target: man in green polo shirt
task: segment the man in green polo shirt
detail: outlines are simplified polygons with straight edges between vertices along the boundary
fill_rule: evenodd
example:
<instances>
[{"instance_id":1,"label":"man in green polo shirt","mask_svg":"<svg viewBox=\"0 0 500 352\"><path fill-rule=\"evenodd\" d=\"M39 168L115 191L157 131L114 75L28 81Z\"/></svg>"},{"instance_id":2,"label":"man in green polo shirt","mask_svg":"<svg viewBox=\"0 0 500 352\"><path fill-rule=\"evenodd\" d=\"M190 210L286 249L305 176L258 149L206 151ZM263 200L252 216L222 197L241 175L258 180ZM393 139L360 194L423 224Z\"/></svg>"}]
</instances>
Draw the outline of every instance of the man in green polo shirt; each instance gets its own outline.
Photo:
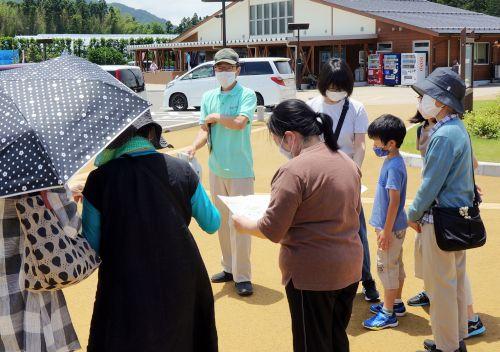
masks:
<instances>
[{"instance_id":1,"label":"man in green polo shirt","mask_svg":"<svg viewBox=\"0 0 500 352\"><path fill-rule=\"evenodd\" d=\"M254 193L254 182L253 161L251 145L251 123L253 119L257 101L255 92L240 85L237 81L240 70L238 53L231 49L225 48L216 53L214 71L220 87L205 93L202 99L200 123L201 129L193 144L188 152L191 158L195 156L196 151L208 143L209 151L210 187L211 195L215 204L220 211L222 219L219 231L219 237L222 253L222 272L212 276L212 282L217 283L234 281L238 294L242 296L252 295L250 252L251 254L251 236L237 235L236 231L232 225L227 207L221 203L217 195L228 196L250 195Z\"/></svg>"}]
</instances>

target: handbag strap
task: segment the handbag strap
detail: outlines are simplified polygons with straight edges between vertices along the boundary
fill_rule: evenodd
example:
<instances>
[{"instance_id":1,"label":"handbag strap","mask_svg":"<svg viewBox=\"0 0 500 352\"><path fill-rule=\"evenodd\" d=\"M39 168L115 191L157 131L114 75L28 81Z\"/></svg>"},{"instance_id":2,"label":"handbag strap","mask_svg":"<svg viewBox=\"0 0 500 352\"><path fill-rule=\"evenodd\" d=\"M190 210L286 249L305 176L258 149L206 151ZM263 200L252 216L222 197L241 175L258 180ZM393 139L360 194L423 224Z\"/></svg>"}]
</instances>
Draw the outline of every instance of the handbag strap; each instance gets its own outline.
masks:
<instances>
[{"instance_id":1,"label":"handbag strap","mask_svg":"<svg viewBox=\"0 0 500 352\"><path fill-rule=\"evenodd\" d=\"M473 206L477 208L482 201L482 200L476 185L475 178L474 161L474 157L471 138L469 133L467 132L469 139L471 153L472 173L473 179L474 193Z\"/></svg>"},{"instance_id":2,"label":"handbag strap","mask_svg":"<svg viewBox=\"0 0 500 352\"><path fill-rule=\"evenodd\" d=\"M334 140L337 142L339 138L345 119L347 113L349 109L349 100L350 99L346 98L344 103L342 111L334 134Z\"/></svg>"}]
</instances>

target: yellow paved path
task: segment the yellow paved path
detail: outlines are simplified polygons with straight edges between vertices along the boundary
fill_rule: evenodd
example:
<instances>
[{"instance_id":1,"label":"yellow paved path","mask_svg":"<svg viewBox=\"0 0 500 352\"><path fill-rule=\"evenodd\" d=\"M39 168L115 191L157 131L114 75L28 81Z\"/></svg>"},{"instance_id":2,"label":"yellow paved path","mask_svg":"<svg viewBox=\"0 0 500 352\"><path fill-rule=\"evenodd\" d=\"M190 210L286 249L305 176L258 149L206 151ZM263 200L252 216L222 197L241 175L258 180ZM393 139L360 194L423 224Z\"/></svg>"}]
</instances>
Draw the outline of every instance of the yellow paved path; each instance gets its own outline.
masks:
<instances>
[{"instance_id":1,"label":"yellow paved path","mask_svg":"<svg viewBox=\"0 0 500 352\"><path fill-rule=\"evenodd\" d=\"M280 275L278 267L278 254L279 246L267 241L254 239L252 253L255 295L249 298L241 299L235 294L232 284L213 284L215 299L220 352L287 352L292 351L289 313L284 289L280 284ZM468 271L471 279L476 309L488 329L486 335L468 341L468 350L474 352L491 352L500 351L500 251L500 178L477 177L477 182L482 186L486 205L482 213L489 235L486 247L468 252ZM422 351L422 341L431 335L428 314L423 308L408 308L409 314L400 320L400 326L395 329L373 332L361 328L361 322L369 316L368 305L359 294L355 302L353 315L349 329L352 351L369 352ZM275 171L284 160L261 123L257 123L252 136L256 175L256 192L262 193L269 192L269 183ZM87 341L97 276L96 273L80 285L64 290L77 331L83 347ZM190 227L200 247L209 275L219 271L220 252L217 235L206 235L194 224ZM363 182L370 189L363 195L366 217L371 214L375 186L382 160L375 157L371 151L371 142L368 142L368 151L363 170L364 177ZM407 274L407 280L403 295L405 300L422 288L422 282L413 277L413 247L414 233L409 230L404 245L404 258ZM415 105L367 106L370 118L374 119L382 113L389 112L407 119L414 111ZM170 142L180 149L190 144L197 130L191 129L166 135ZM409 168L408 197L413 198L418 187L420 170ZM373 229L369 228L369 238L373 262L376 245ZM200 163L206 167L208 153L202 150L199 154ZM204 172L204 184L207 185L207 172ZM372 268L377 283L376 271Z\"/></svg>"}]
</instances>

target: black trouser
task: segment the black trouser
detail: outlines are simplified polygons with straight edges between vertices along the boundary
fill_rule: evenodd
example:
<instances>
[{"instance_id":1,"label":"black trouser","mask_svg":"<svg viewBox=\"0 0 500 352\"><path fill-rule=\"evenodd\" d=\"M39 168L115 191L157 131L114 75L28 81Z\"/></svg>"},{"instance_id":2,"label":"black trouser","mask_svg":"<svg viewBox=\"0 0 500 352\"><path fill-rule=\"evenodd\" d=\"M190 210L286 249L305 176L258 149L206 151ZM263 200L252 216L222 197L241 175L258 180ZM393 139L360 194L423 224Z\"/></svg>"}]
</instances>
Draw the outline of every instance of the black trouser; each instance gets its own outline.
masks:
<instances>
[{"instance_id":1,"label":"black trouser","mask_svg":"<svg viewBox=\"0 0 500 352\"><path fill-rule=\"evenodd\" d=\"M353 302L358 287L358 283L353 284L343 289L334 291L311 291L299 290L294 287L291 280L286 289L292 322L294 352L349 352L349 342L346 331L348 325L351 317Z\"/></svg>"}]
</instances>

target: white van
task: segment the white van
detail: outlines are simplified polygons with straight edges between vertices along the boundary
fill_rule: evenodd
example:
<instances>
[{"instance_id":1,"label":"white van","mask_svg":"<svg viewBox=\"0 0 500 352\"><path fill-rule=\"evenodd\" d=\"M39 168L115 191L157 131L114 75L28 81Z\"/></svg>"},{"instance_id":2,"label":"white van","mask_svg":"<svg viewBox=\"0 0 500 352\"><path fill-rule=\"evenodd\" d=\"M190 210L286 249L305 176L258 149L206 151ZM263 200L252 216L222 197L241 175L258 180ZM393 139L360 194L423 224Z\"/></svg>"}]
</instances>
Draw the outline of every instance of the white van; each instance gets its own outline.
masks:
<instances>
[{"instance_id":1,"label":"white van","mask_svg":"<svg viewBox=\"0 0 500 352\"><path fill-rule=\"evenodd\" d=\"M289 58L240 58L241 72L237 82L255 91L257 96L257 105L262 106L274 106L287 99L291 99L296 97L296 89L295 76L291 68ZM164 108L172 108L176 111L183 111L188 109L188 107L200 107L203 94L207 91L218 87L218 83L215 77L214 70L214 62L212 61L200 65L172 81L168 84L164 93Z\"/></svg>"}]
</instances>

